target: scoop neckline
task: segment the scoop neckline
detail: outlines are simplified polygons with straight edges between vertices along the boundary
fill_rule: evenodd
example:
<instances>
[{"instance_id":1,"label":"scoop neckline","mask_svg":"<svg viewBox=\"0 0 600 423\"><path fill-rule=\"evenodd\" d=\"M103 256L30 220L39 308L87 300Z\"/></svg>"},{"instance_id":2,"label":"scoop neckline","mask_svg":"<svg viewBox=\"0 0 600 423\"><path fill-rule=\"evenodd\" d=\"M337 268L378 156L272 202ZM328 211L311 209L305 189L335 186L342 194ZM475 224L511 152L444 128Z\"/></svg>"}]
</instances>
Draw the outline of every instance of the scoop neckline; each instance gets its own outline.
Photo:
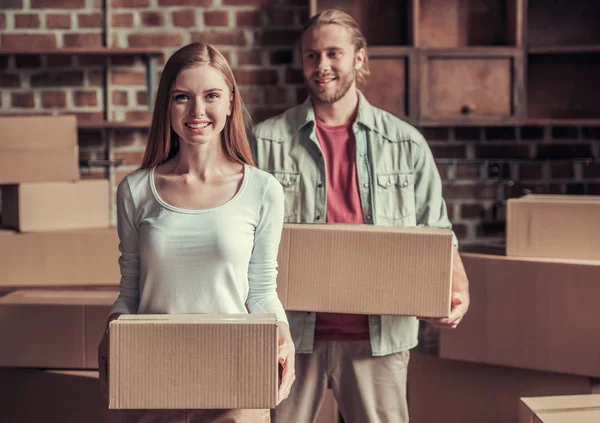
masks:
<instances>
[{"instance_id":1,"label":"scoop neckline","mask_svg":"<svg viewBox=\"0 0 600 423\"><path fill-rule=\"evenodd\" d=\"M181 213L192 214L199 214L213 212L221 209L233 202L241 195L247 183L249 168L248 164L244 164L243 169L242 184L235 194L227 202L215 207L203 209L190 209L180 208L172 205L163 200L156 187L154 177L156 166L151 168L149 174L149 181L152 193L157 202L163 207L172 211Z\"/></svg>"}]
</instances>

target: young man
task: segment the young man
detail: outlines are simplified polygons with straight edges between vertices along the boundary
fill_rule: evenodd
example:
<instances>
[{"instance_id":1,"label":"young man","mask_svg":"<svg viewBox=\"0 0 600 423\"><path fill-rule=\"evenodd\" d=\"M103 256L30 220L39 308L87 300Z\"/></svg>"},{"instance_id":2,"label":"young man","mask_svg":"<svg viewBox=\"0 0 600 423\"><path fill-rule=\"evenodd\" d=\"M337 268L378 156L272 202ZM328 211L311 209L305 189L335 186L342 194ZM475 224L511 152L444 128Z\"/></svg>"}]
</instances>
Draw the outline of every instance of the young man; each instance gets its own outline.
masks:
<instances>
[{"instance_id":1,"label":"young man","mask_svg":"<svg viewBox=\"0 0 600 423\"><path fill-rule=\"evenodd\" d=\"M285 194L285 220L294 223L349 223L391 226L425 226L450 228L439 175L430 150L422 135L411 126L390 114L372 106L357 89L357 81L362 82L368 73L366 41L352 17L340 11L328 10L315 16L307 23L300 42L303 70L310 97L306 102L256 126L254 147L258 166L272 173L282 183ZM346 423L407 423L406 380L409 350L417 345L418 321L415 317L377 316L299 312L287 312L296 349L296 381L287 400L282 402L275 411L275 423L312 423L328 386L332 388ZM430 321L441 327L455 328L469 308L468 282L459 255L455 250L454 259L452 311L449 318Z\"/></svg>"}]
</instances>

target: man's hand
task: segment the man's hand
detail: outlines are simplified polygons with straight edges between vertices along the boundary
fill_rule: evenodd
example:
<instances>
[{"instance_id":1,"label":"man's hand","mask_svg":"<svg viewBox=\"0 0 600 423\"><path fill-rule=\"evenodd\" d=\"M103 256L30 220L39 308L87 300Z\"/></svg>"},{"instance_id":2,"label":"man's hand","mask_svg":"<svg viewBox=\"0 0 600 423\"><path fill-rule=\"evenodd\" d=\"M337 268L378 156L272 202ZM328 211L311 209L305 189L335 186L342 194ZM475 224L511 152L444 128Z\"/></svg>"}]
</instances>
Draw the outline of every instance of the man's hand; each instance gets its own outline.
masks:
<instances>
[{"instance_id":1,"label":"man's hand","mask_svg":"<svg viewBox=\"0 0 600 423\"><path fill-rule=\"evenodd\" d=\"M454 247L453 256L452 289L451 306L451 311L448 318L428 319L422 319L439 328L446 329L455 329L461 321L468 310L470 302L469 287L469 282L461 259L457 249Z\"/></svg>"},{"instance_id":2,"label":"man's hand","mask_svg":"<svg viewBox=\"0 0 600 423\"><path fill-rule=\"evenodd\" d=\"M281 380L278 393L278 404L288 397L292 386L295 380L295 348L288 325L282 322L278 322L278 362L281 367Z\"/></svg>"}]
</instances>

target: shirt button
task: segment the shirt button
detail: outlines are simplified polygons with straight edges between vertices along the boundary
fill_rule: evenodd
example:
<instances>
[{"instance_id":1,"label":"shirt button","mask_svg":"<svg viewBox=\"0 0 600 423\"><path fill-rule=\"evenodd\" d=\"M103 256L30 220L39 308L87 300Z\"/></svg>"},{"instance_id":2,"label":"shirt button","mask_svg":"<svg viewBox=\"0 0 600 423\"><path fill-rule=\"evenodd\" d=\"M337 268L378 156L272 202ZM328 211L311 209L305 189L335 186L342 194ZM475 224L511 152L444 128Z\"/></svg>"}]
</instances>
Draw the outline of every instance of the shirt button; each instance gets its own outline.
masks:
<instances>
[{"instance_id":1,"label":"shirt button","mask_svg":"<svg viewBox=\"0 0 600 423\"><path fill-rule=\"evenodd\" d=\"M408 186L408 182L406 181L404 181L402 185L404 187Z\"/></svg>"},{"instance_id":2,"label":"shirt button","mask_svg":"<svg viewBox=\"0 0 600 423\"><path fill-rule=\"evenodd\" d=\"M322 183L318 183L317 187L318 185L318 188L322 188L323 186L323 184Z\"/></svg>"},{"instance_id":3,"label":"shirt button","mask_svg":"<svg viewBox=\"0 0 600 423\"><path fill-rule=\"evenodd\" d=\"M360 155L360 157L365 157L365 153L363 152L361 152Z\"/></svg>"},{"instance_id":4,"label":"shirt button","mask_svg":"<svg viewBox=\"0 0 600 423\"><path fill-rule=\"evenodd\" d=\"M390 180L389 182L388 180L386 183L387 186L390 186L391 184Z\"/></svg>"},{"instance_id":5,"label":"shirt button","mask_svg":"<svg viewBox=\"0 0 600 423\"><path fill-rule=\"evenodd\" d=\"M364 188L368 188L369 184L368 183L364 183L363 186Z\"/></svg>"},{"instance_id":6,"label":"shirt button","mask_svg":"<svg viewBox=\"0 0 600 423\"><path fill-rule=\"evenodd\" d=\"M316 220L320 220L321 218L320 214L319 216L318 214L316 217Z\"/></svg>"},{"instance_id":7,"label":"shirt button","mask_svg":"<svg viewBox=\"0 0 600 423\"><path fill-rule=\"evenodd\" d=\"M367 215L366 217L367 221L371 221L372 216L371 215Z\"/></svg>"}]
</instances>

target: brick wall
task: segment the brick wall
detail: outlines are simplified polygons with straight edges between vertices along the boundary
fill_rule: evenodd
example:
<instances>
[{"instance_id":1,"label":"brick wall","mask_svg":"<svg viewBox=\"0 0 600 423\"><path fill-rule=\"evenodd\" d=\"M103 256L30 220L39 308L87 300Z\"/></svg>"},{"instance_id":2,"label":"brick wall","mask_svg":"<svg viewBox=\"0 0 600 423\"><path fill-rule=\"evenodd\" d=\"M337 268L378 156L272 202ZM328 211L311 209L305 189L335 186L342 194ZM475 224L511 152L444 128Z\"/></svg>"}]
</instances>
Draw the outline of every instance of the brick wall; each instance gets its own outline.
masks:
<instances>
[{"instance_id":1,"label":"brick wall","mask_svg":"<svg viewBox=\"0 0 600 423\"><path fill-rule=\"evenodd\" d=\"M260 121L302 101L305 95L294 47L301 25L308 17L308 0L106 0L110 10L108 17L110 45L116 47L160 47L167 57L184 44L195 41L212 42L227 57L237 77L243 97L255 120ZM464 246L503 241L502 208L496 200L502 196L519 196L521 191L600 194L600 166L572 162L548 163L511 163L500 168L516 183L512 186L498 182L487 164L466 162L450 163L440 160L440 171L445 182L445 195L456 231ZM76 114L82 120L101 120L103 116L103 85L105 58L98 56L32 56L0 57L0 114ZM600 128L579 127L463 128L423 128L437 159L511 159L572 157L591 154L597 158L599 153ZM73 47L102 46L103 0L0 0L0 47ZM111 58L109 99L112 120L134 120L148 117L145 69L139 57ZM109 172L116 184L140 163L147 131L120 129L112 132L109 138L112 158L125 160L127 164ZM81 159L106 159L107 146L98 131L81 130L79 134ZM103 168L84 168L81 173L83 178L105 178L108 174Z\"/></svg>"}]
</instances>

